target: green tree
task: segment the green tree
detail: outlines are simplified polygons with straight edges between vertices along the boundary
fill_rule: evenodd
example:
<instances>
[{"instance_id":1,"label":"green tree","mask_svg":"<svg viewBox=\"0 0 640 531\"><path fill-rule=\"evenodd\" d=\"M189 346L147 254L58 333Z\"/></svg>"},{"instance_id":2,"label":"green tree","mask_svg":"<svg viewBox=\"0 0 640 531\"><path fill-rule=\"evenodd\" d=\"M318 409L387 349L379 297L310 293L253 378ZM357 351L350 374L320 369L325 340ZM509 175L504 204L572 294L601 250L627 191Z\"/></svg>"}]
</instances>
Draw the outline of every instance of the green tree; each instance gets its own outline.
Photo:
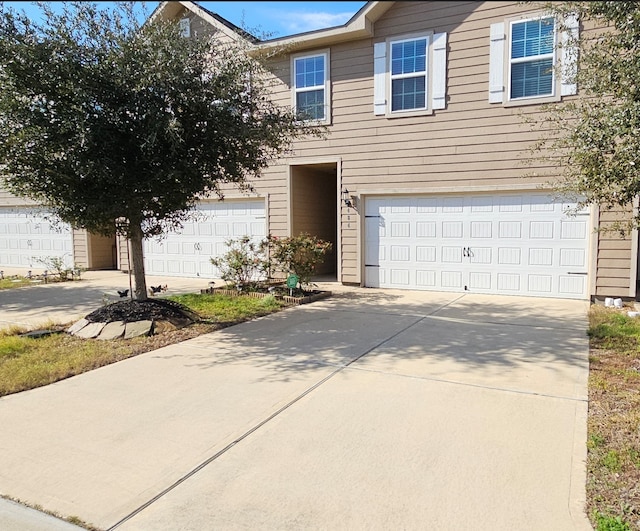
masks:
<instances>
[{"instance_id":1,"label":"green tree","mask_svg":"<svg viewBox=\"0 0 640 531\"><path fill-rule=\"evenodd\" d=\"M561 177L553 184L561 195L580 199L580 206L595 204L610 209L629 208L640 191L640 1L582 1L578 2L550 2L544 7L558 15L577 14L581 23L581 34L575 39L559 45L574 47L578 54L578 67L574 75L578 84L579 96L569 101L547 106L548 115L543 122L545 133L537 148L542 157L553 161L553 165L561 170ZM614 228L624 231L640 221L638 214L628 222L616 224Z\"/></svg>"},{"instance_id":2,"label":"green tree","mask_svg":"<svg viewBox=\"0 0 640 531\"><path fill-rule=\"evenodd\" d=\"M30 21L24 14L0 7L0 177L7 190L45 205L70 225L104 235L121 234L130 240L136 299L147 298L143 258L143 238L157 237L167 230L181 226L199 199L212 193L223 199L222 183L231 183L245 191L251 190L251 182L269 162L289 150L293 139L306 134L320 134L318 129L300 125L292 111L271 103L268 90L269 76L258 60L249 58L242 43L224 44L212 38L183 38L177 23L152 18L142 25L136 19L132 2L119 2L114 10L85 2L67 2L57 15L42 2L43 22Z\"/></svg>"}]
</instances>

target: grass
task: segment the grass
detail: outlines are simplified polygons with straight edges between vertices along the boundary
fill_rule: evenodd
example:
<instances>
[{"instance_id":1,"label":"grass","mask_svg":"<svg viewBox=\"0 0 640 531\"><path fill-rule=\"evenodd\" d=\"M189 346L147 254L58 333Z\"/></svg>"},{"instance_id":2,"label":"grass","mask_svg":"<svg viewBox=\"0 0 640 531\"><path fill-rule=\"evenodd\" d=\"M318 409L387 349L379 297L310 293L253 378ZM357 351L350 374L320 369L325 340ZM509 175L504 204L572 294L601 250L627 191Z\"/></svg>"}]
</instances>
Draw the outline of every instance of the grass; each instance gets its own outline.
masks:
<instances>
[{"instance_id":1,"label":"grass","mask_svg":"<svg viewBox=\"0 0 640 531\"><path fill-rule=\"evenodd\" d=\"M283 307L282 303L272 296L263 298L239 297L232 297L220 295L183 294L167 298L185 305L205 319L209 319L222 323L235 323L277 311Z\"/></svg>"},{"instance_id":2,"label":"grass","mask_svg":"<svg viewBox=\"0 0 640 531\"><path fill-rule=\"evenodd\" d=\"M623 311L593 305L589 315L590 325L588 332L590 339L589 412L588 428L587 493L588 513L596 531L640 531L640 318L631 318Z\"/></svg>"},{"instance_id":3,"label":"grass","mask_svg":"<svg viewBox=\"0 0 640 531\"><path fill-rule=\"evenodd\" d=\"M202 317L202 321L178 330L169 330L157 335L126 340L105 341L94 339L87 340L61 333L37 339L18 336L18 334L27 330L14 327L10 329L0 330L0 396L35 388L45 385L164 346L181 341L234 324L281 310L285 305L272 297L261 299L215 295L187 294L169 298L185 305ZM51 324L47 329L56 329Z\"/></svg>"},{"instance_id":4,"label":"grass","mask_svg":"<svg viewBox=\"0 0 640 531\"><path fill-rule=\"evenodd\" d=\"M17 287L30 286L35 285L32 281L24 277L19 277L17 278L6 278L0 279L0 290L8 289L12 289Z\"/></svg>"}]
</instances>

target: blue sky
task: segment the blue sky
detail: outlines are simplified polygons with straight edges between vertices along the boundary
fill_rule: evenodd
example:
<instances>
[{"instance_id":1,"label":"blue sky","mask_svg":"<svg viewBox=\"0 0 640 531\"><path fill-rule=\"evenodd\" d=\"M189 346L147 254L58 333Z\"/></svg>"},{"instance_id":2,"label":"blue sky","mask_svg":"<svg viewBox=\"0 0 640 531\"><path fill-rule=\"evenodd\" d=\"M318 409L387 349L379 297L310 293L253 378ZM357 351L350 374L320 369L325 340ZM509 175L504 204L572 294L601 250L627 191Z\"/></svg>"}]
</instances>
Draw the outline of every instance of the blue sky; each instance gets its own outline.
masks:
<instances>
[{"instance_id":1,"label":"blue sky","mask_svg":"<svg viewBox=\"0 0 640 531\"><path fill-rule=\"evenodd\" d=\"M293 2L277 1L227 2L201 1L200 5L218 14L236 25L252 30L257 30L258 36L267 33L274 37L281 37L294 34L343 24L353 16L366 2L343 1L326 2L320 1ZM4 6L9 6L15 9L24 9L31 18L36 17L38 12L37 8L26 2L4 2ZM150 13L157 6L159 2L146 2L147 9ZM112 5L112 2L99 2L105 6ZM49 2L54 5L60 2Z\"/></svg>"}]
</instances>

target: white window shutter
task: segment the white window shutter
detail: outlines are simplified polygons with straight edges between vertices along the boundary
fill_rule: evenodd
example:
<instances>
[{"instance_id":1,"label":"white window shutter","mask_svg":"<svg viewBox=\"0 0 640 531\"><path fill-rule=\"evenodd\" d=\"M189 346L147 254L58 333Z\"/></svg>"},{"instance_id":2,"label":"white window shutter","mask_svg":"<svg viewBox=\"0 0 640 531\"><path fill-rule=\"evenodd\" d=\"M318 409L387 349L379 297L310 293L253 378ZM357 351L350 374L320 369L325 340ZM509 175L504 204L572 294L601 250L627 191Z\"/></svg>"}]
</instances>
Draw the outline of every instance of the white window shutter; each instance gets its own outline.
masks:
<instances>
[{"instance_id":1,"label":"white window shutter","mask_svg":"<svg viewBox=\"0 0 640 531\"><path fill-rule=\"evenodd\" d=\"M576 79L577 69L578 49L577 38L578 40L579 22L577 14L570 14L565 18L564 23L565 28L561 36L561 96L577 94L577 84Z\"/></svg>"},{"instance_id":2,"label":"white window shutter","mask_svg":"<svg viewBox=\"0 0 640 531\"><path fill-rule=\"evenodd\" d=\"M506 37L505 33L505 22L491 24L490 31L490 54L489 77L489 103L503 103L505 91L504 74L505 48Z\"/></svg>"},{"instance_id":3,"label":"white window shutter","mask_svg":"<svg viewBox=\"0 0 640 531\"><path fill-rule=\"evenodd\" d=\"M444 109L446 106L446 78L447 66L446 62L447 42L447 33L434 34L433 41L433 67L432 100L432 109Z\"/></svg>"},{"instance_id":4,"label":"white window shutter","mask_svg":"<svg viewBox=\"0 0 640 531\"><path fill-rule=\"evenodd\" d=\"M384 115L386 111L386 43L384 42L374 44L374 115Z\"/></svg>"}]
</instances>

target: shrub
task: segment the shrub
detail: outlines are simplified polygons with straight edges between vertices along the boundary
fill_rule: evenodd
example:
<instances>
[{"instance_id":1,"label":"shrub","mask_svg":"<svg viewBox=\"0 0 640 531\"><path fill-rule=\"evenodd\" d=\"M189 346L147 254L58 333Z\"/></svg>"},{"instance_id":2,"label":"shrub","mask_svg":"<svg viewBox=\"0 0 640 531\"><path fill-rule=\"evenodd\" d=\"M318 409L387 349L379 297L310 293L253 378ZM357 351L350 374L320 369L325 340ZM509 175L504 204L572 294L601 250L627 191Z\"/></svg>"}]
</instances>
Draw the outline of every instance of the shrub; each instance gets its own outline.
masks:
<instances>
[{"instance_id":1,"label":"shrub","mask_svg":"<svg viewBox=\"0 0 640 531\"><path fill-rule=\"evenodd\" d=\"M265 279L269 273L269 262L267 241L263 240L257 243L251 240L250 236L244 236L235 240L228 240L226 243L228 250L225 254L217 258L211 258L210 262L219 269L221 278L227 282L232 283L237 286L248 286Z\"/></svg>"},{"instance_id":2,"label":"shrub","mask_svg":"<svg viewBox=\"0 0 640 531\"><path fill-rule=\"evenodd\" d=\"M237 286L254 286L261 281L272 277L275 270L287 274L295 274L299 279L300 285L309 285L317 265L323 261L325 256L332 249L332 244L305 233L296 236L281 238L270 236L257 243L247 236L225 242L229 250L219 258L211 258L211 263L218 268L222 279Z\"/></svg>"},{"instance_id":3,"label":"shrub","mask_svg":"<svg viewBox=\"0 0 640 531\"><path fill-rule=\"evenodd\" d=\"M48 256L46 257L33 257L34 262L42 264L48 271L53 273L58 276L58 280L63 281L72 280L75 273L80 279L80 274L86 269L76 266L72 268L66 265L66 261L63 257L53 256Z\"/></svg>"},{"instance_id":4,"label":"shrub","mask_svg":"<svg viewBox=\"0 0 640 531\"><path fill-rule=\"evenodd\" d=\"M295 274L299 279L300 285L308 285L315 271L317 265L321 263L332 247L331 243L319 239L306 233L300 235L282 238L271 236L267 238L273 268L278 269L287 274Z\"/></svg>"}]
</instances>

